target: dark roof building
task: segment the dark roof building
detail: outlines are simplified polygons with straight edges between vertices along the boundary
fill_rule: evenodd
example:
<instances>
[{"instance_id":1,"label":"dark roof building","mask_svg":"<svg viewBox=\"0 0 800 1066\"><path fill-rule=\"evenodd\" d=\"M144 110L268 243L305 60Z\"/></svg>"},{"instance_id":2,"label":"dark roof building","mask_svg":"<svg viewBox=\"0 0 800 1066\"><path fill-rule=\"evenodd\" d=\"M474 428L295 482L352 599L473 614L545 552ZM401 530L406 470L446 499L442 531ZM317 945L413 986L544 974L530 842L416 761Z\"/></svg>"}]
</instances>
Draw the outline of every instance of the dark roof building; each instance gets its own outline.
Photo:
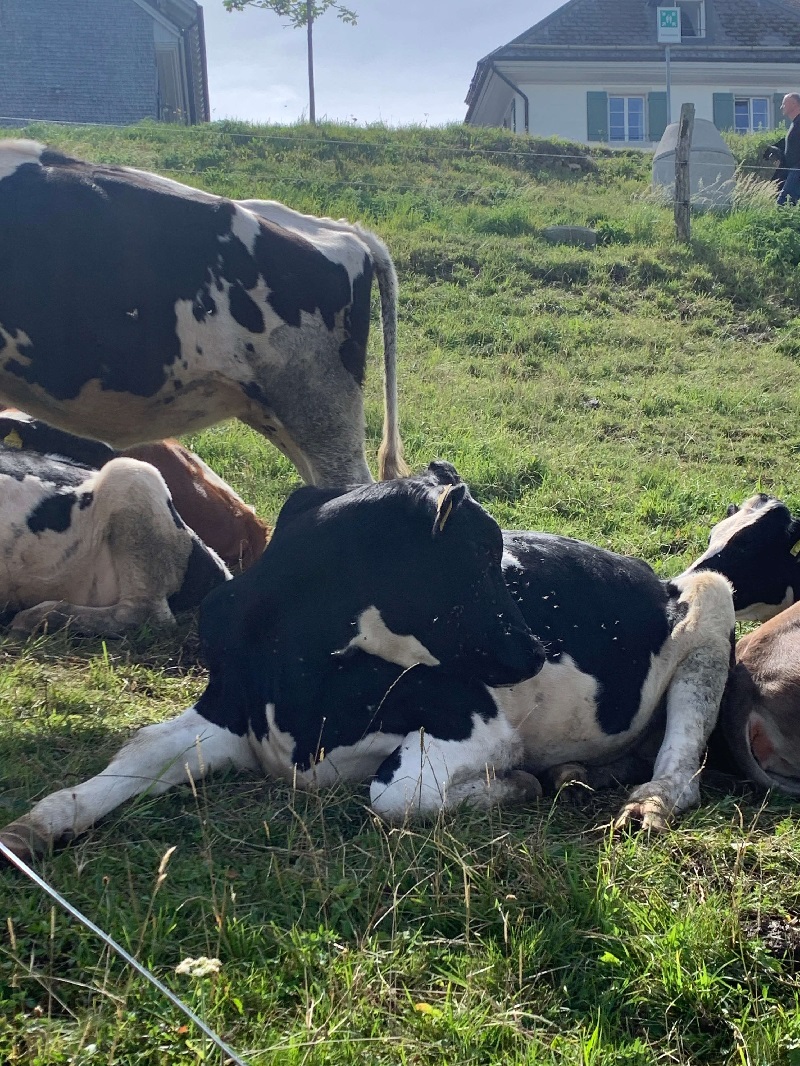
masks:
<instances>
[{"instance_id":1,"label":"dark roof building","mask_svg":"<svg viewBox=\"0 0 800 1066\"><path fill-rule=\"evenodd\" d=\"M32 119L96 123L128 124L147 118L190 124L209 120L210 115L202 6L191 0L0 0L0 124L13 125Z\"/></svg>"},{"instance_id":2,"label":"dark roof building","mask_svg":"<svg viewBox=\"0 0 800 1066\"><path fill-rule=\"evenodd\" d=\"M751 130L780 124L779 101L786 92L800 89L800 0L676 0L674 5L668 0L570 0L551 15L479 61L468 93L466 122L475 125L498 125L544 135L559 135L582 141L624 141L645 144L657 142L667 120L665 45L658 41L657 8L674 6L680 9L680 40L670 45L671 110L675 118L682 102L694 102L697 116L713 120L719 129Z\"/></svg>"}]
</instances>

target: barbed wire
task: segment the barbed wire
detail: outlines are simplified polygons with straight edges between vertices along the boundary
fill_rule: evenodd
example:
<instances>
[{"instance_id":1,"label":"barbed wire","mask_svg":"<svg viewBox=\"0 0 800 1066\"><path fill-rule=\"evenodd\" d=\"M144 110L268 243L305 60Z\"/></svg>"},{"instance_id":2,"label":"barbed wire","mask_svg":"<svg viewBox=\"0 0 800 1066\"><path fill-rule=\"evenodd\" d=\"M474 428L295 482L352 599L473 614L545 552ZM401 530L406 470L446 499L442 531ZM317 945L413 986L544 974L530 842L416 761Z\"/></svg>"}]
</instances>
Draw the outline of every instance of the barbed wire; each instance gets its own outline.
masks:
<instances>
[{"instance_id":1,"label":"barbed wire","mask_svg":"<svg viewBox=\"0 0 800 1066\"><path fill-rule=\"evenodd\" d=\"M143 127L109 123L73 123L62 120L0 115L0 124L11 122L29 125L58 125L73 128L104 129L118 129L151 137L155 133L169 138L177 133L200 139L210 134L221 137L240 138L247 141L284 142L292 145L315 146L332 146L389 151L436 152L459 154L473 154L580 160L585 161L590 158L588 153L548 152L530 152L521 144L519 148L500 149L416 144L406 145L398 141L387 143L319 137L298 137L287 134L264 134L216 129L213 124L189 126L168 123L168 134L163 125ZM436 127L420 127L420 129L436 130ZM509 131L506 136L520 136ZM354 131L362 128L353 126Z\"/></svg>"}]
</instances>

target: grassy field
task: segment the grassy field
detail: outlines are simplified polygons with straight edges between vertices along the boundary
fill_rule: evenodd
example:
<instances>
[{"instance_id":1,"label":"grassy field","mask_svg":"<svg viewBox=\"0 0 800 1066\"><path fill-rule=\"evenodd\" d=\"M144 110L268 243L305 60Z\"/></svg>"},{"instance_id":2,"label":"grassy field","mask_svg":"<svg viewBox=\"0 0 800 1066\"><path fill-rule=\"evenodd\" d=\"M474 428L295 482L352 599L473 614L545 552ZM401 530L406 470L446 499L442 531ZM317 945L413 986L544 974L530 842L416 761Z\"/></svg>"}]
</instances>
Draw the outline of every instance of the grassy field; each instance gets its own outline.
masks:
<instances>
[{"instance_id":1,"label":"grassy field","mask_svg":"<svg viewBox=\"0 0 800 1066\"><path fill-rule=\"evenodd\" d=\"M800 1064L800 832L789 800L704 788L704 804L663 837L611 839L607 826L623 795L597 793L578 810L558 802L480 816L466 812L418 829L389 829L369 814L363 789L315 798L254 778L228 776L126 806L39 868L45 877L159 975L251 1064L539 1064ZM403 436L412 467L449 458L502 526L553 530L646 558L664 577L678 572L699 553L726 505L763 489L800 508L797 468L800 449L800 212L779 211L750 190L730 213L696 217L690 247L675 244L671 212L649 194L649 157L463 128L256 127L226 121L200 129L30 127L23 133L87 158L142 166L229 196L277 198L301 210L362 221L388 241L400 276L400 393ZM50 790L98 771L133 728L190 705L205 683L190 619L168 638L143 631L122 642L0 637L0 819L8 821ZM218 1064L220 1057L177 1011L16 873L0 869L0 1061L17 1064ZM270 521L298 480L288 462L251 431L231 422L187 441ZM380 330L376 307L367 385L369 454L374 467L381 426ZM591 224L601 240L594 251L547 245L539 231L551 223ZM218 957L219 973L195 978L174 972L181 959ZM764 137L731 141L745 171L756 164Z\"/></svg>"}]
</instances>

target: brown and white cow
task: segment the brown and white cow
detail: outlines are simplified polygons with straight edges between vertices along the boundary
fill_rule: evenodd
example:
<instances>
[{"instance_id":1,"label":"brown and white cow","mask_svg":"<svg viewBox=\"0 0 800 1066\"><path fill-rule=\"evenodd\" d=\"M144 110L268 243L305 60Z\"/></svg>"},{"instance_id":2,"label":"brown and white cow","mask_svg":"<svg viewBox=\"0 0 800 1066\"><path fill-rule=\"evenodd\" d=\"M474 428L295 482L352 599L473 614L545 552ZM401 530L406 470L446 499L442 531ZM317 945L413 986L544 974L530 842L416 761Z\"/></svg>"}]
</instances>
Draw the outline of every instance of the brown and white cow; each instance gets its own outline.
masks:
<instances>
[{"instance_id":1,"label":"brown and white cow","mask_svg":"<svg viewBox=\"0 0 800 1066\"><path fill-rule=\"evenodd\" d=\"M365 374L372 276L378 276L384 338L384 434L379 459L382 479L405 473L398 428L396 385L397 277L387 248L375 234L343 220L318 219L266 201L253 208L144 171L78 161L30 140L0 141L0 394L7 402L64 429L123 448L196 430L230 417L238 417L269 438L291 460L307 483L350 484L372 481L366 460L362 388Z\"/></svg>"}]
</instances>

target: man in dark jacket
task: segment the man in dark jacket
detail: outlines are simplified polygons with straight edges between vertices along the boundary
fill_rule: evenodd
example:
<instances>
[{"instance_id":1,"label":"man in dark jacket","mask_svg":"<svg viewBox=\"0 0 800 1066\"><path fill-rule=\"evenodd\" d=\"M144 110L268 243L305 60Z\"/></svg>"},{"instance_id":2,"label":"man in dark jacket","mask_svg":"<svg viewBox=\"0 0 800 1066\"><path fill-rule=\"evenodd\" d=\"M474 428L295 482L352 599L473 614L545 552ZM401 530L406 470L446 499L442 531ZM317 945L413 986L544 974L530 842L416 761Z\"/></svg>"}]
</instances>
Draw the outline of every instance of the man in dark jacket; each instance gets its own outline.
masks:
<instances>
[{"instance_id":1,"label":"man in dark jacket","mask_svg":"<svg viewBox=\"0 0 800 1066\"><path fill-rule=\"evenodd\" d=\"M791 123L784 138L776 144L769 147L764 154L766 158L778 163L778 168L772 178L779 183L778 204L794 204L800 201L800 93L789 93L783 99L781 109L784 115Z\"/></svg>"}]
</instances>

